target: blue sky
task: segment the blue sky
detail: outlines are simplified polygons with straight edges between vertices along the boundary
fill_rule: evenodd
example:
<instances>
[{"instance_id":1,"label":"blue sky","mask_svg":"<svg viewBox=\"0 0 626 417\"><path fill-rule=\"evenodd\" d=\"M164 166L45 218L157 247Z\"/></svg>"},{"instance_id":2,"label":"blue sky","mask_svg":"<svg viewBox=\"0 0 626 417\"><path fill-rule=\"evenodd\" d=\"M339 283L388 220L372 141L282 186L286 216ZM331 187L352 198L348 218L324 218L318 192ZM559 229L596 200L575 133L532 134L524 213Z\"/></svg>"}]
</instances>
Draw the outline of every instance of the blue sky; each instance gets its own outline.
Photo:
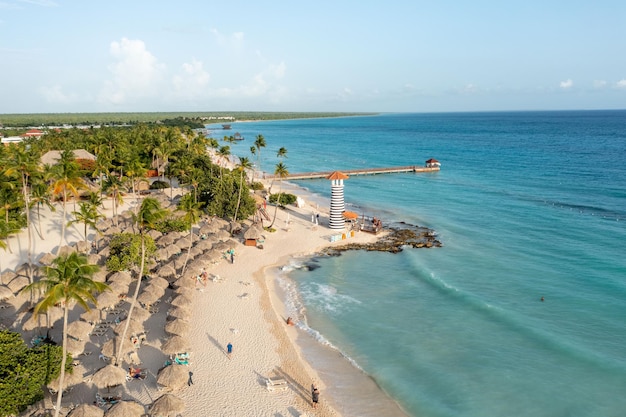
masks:
<instances>
[{"instance_id":1,"label":"blue sky","mask_svg":"<svg viewBox=\"0 0 626 417\"><path fill-rule=\"evenodd\" d=\"M333 111L412 112L626 108L626 1L479 1L396 1L325 1L230 1L0 0L0 113L155 111Z\"/></svg>"}]
</instances>

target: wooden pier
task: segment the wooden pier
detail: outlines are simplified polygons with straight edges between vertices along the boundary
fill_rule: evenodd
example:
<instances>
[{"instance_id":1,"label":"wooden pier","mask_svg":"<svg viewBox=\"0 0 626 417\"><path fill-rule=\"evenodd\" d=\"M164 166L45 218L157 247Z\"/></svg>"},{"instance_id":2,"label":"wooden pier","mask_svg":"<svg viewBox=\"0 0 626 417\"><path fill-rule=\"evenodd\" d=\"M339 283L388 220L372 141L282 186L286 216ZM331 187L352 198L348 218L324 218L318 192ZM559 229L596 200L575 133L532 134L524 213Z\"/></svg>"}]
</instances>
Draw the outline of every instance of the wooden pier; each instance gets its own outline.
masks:
<instances>
[{"instance_id":1,"label":"wooden pier","mask_svg":"<svg viewBox=\"0 0 626 417\"><path fill-rule=\"evenodd\" d=\"M339 170L343 173L350 176L363 175L370 175L394 173L404 173L408 172L421 173L436 172L440 170L440 167L408 166L404 166L400 167L372 168L365 169ZM335 171L326 171L324 172L310 172L290 174L282 178L288 180L317 179L326 178ZM266 174L265 179L274 179L279 178L275 175L270 175Z\"/></svg>"}]
</instances>

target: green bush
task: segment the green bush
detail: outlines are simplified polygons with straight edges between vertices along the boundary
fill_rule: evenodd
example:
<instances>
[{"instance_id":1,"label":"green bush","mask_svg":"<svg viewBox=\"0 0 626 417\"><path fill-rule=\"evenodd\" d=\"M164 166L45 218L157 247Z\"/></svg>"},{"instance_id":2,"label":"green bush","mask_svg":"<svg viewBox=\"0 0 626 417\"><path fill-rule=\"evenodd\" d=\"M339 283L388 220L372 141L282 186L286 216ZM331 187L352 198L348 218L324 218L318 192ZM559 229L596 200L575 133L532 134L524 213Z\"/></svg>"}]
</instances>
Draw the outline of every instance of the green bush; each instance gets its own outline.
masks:
<instances>
[{"instance_id":1,"label":"green bush","mask_svg":"<svg viewBox=\"0 0 626 417\"><path fill-rule=\"evenodd\" d=\"M269 203L276 204L278 200L278 196L280 195L280 206L284 206L296 203L297 197L296 195L285 193L277 193L279 194L274 194L270 195L269 199Z\"/></svg>"},{"instance_id":2,"label":"green bush","mask_svg":"<svg viewBox=\"0 0 626 417\"><path fill-rule=\"evenodd\" d=\"M178 218L169 218L164 220L160 222L155 225L155 230L165 234L176 231L181 232L188 231L189 227L182 217Z\"/></svg>"},{"instance_id":3,"label":"green bush","mask_svg":"<svg viewBox=\"0 0 626 417\"><path fill-rule=\"evenodd\" d=\"M260 191L265 189L263 183L259 182L252 182L250 186L251 189L255 191Z\"/></svg>"},{"instance_id":4,"label":"green bush","mask_svg":"<svg viewBox=\"0 0 626 417\"><path fill-rule=\"evenodd\" d=\"M120 233L113 236L109 245L110 253L106 261L106 268L111 271L131 270L133 266L139 266L141 261L141 236L130 233ZM147 261L156 251L156 246L152 237L145 235L145 257ZM145 269L146 271L149 262L146 262Z\"/></svg>"},{"instance_id":5,"label":"green bush","mask_svg":"<svg viewBox=\"0 0 626 417\"><path fill-rule=\"evenodd\" d=\"M165 182L166 181L157 180L152 183L149 188L152 190L156 190L169 188L170 187L169 183Z\"/></svg>"},{"instance_id":6,"label":"green bush","mask_svg":"<svg viewBox=\"0 0 626 417\"><path fill-rule=\"evenodd\" d=\"M43 387L59 376L62 356L62 346L46 344L31 348L26 345L19 333L6 330L0 330L0 417L13 416L22 412L30 405L44 398ZM66 371L71 373L72 369L70 355L68 355L68 364Z\"/></svg>"}]
</instances>

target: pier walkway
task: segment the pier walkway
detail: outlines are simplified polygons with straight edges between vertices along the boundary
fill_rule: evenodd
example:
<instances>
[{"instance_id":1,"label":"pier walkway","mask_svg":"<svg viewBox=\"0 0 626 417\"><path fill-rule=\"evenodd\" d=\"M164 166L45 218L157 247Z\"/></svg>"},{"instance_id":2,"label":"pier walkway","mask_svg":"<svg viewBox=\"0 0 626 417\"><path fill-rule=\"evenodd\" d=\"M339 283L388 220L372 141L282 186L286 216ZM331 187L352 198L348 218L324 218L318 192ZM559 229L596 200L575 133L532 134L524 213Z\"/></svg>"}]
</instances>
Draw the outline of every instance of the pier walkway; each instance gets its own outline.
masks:
<instances>
[{"instance_id":1,"label":"pier walkway","mask_svg":"<svg viewBox=\"0 0 626 417\"><path fill-rule=\"evenodd\" d=\"M400 167L372 168L363 169L340 170L340 172L350 176L363 175L370 175L390 173L403 173L410 172L419 173L436 172L440 170L440 167L408 166L404 166ZM326 171L324 172L310 172L290 174L282 178L288 180L317 179L326 178L335 171ZM264 179L276 179L279 177L275 175L266 174Z\"/></svg>"}]
</instances>

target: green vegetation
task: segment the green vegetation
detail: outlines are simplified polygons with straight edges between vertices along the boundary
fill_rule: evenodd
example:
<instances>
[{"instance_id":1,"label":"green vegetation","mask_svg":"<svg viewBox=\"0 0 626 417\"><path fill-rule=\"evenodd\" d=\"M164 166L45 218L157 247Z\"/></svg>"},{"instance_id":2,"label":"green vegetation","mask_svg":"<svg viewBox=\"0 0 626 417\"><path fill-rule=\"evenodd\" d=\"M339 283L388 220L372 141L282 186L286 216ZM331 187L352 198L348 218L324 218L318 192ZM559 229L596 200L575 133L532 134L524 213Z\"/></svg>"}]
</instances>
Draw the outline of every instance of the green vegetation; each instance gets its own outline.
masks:
<instances>
[{"instance_id":1,"label":"green vegetation","mask_svg":"<svg viewBox=\"0 0 626 417\"><path fill-rule=\"evenodd\" d=\"M61 367L62 355L62 347L49 344L44 344L31 348L26 345L19 333L4 330L0 330L0 399L0 417L16 415L25 410L30 405L44 398L43 387L59 376ZM70 363L66 369L67 373L73 371Z\"/></svg>"},{"instance_id":2,"label":"green vegetation","mask_svg":"<svg viewBox=\"0 0 626 417\"><path fill-rule=\"evenodd\" d=\"M254 121L334 117L358 116L369 115L374 113L344 113L322 112L225 112L144 112L140 113L52 113L30 114L0 114L0 124L5 127L20 128L39 126L85 125L89 126L110 125L134 125L144 123L158 123L170 127L201 127L209 123L229 123L239 120ZM14 130L14 135L19 131Z\"/></svg>"},{"instance_id":3,"label":"green vegetation","mask_svg":"<svg viewBox=\"0 0 626 417\"><path fill-rule=\"evenodd\" d=\"M283 206L289 205L295 203L297 199L297 196L287 193L278 193L276 194L272 194L269 198L269 202L273 204L277 204L278 201L280 201L280 205Z\"/></svg>"},{"instance_id":4,"label":"green vegetation","mask_svg":"<svg viewBox=\"0 0 626 417\"><path fill-rule=\"evenodd\" d=\"M133 233L121 233L115 235L111 240L109 246L110 250L110 254L106 262L106 266L109 271L114 271L131 270L135 265L139 265L141 260L141 251L142 243L141 236ZM146 252L146 257L150 257L156 250L156 246L153 239L147 235L145 240Z\"/></svg>"}]
</instances>

